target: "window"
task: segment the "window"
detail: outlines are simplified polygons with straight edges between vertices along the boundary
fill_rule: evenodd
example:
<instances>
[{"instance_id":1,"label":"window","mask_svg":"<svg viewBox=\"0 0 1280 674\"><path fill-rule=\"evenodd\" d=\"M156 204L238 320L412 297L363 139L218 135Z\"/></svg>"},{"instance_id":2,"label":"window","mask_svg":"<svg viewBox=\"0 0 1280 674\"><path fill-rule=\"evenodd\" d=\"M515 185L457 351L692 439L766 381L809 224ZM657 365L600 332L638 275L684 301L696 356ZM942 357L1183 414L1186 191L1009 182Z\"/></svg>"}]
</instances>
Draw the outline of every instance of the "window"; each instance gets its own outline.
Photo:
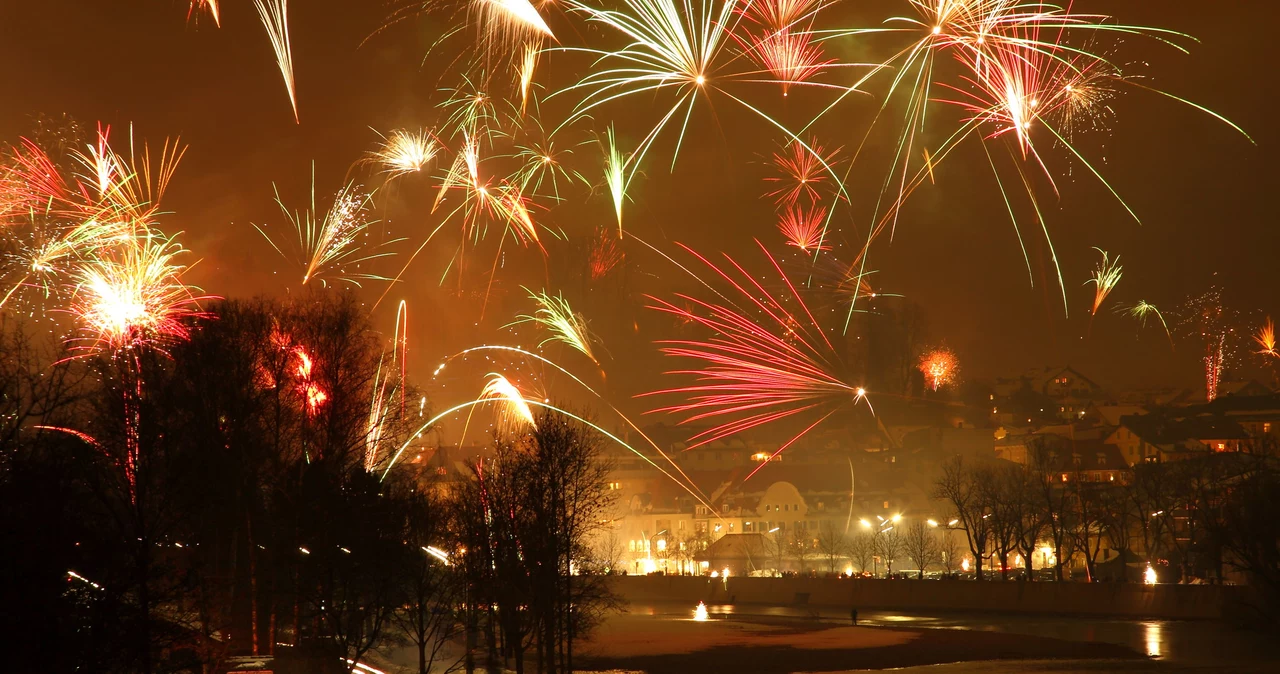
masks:
<instances>
[{"instance_id":1,"label":"window","mask_svg":"<svg viewBox=\"0 0 1280 674\"><path fill-rule=\"evenodd\" d=\"M883 508L887 510L889 507L889 503L887 500L883 502Z\"/></svg>"},{"instance_id":2,"label":"window","mask_svg":"<svg viewBox=\"0 0 1280 674\"><path fill-rule=\"evenodd\" d=\"M1068 481L1069 476L1066 472L1061 475L1061 481L1065 483L1066 482Z\"/></svg>"},{"instance_id":3,"label":"window","mask_svg":"<svg viewBox=\"0 0 1280 674\"><path fill-rule=\"evenodd\" d=\"M677 529L680 530L684 530L685 528L686 521L682 520L681 519L678 523Z\"/></svg>"},{"instance_id":4,"label":"window","mask_svg":"<svg viewBox=\"0 0 1280 674\"><path fill-rule=\"evenodd\" d=\"M1097 465L1100 467L1106 467L1106 455L1100 452L1097 456Z\"/></svg>"},{"instance_id":5,"label":"window","mask_svg":"<svg viewBox=\"0 0 1280 674\"><path fill-rule=\"evenodd\" d=\"M730 533L733 533L734 529L734 523L730 521L728 529Z\"/></svg>"},{"instance_id":6,"label":"window","mask_svg":"<svg viewBox=\"0 0 1280 674\"><path fill-rule=\"evenodd\" d=\"M1271 423L1269 422L1264 422L1263 425L1263 433L1270 433L1271 431Z\"/></svg>"}]
</instances>

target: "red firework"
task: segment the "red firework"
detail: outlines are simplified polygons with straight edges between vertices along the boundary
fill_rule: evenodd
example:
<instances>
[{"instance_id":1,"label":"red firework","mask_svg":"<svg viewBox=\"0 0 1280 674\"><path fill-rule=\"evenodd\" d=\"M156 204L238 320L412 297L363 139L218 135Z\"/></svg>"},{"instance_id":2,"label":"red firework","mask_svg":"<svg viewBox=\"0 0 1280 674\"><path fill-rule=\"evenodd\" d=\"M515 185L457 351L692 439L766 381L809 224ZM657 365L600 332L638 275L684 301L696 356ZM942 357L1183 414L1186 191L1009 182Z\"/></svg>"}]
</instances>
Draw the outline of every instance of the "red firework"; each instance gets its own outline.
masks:
<instances>
[{"instance_id":1,"label":"red firework","mask_svg":"<svg viewBox=\"0 0 1280 674\"><path fill-rule=\"evenodd\" d=\"M790 87L794 84L806 82L832 63L832 59L824 59L821 48L813 42L811 33L806 30L793 31L787 27L758 37L752 37L752 43L748 46L751 57L777 81L781 83L783 96L787 96Z\"/></svg>"},{"instance_id":2,"label":"red firework","mask_svg":"<svg viewBox=\"0 0 1280 674\"><path fill-rule=\"evenodd\" d=\"M644 395L681 395L686 401L652 411L685 415L682 424L714 419L715 425L692 436L690 449L763 425L801 414L818 418L780 447L775 456L843 406L866 398L864 390L841 379L836 373L840 362L831 344L803 300L774 259L761 244L761 249L789 292L775 297L728 255L723 269L688 247L682 246L728 284L743 306L752 307L751 315L731 299L716 292L722 302L706 301L679 293L679 304L651 297L651 308L707 328L714 337L704 340L667 340L659 342L663 354L700 362L700 367L670 371L666 374L693 375L698 383L655 391Z\"/></svg>"},{"instance_id":3,"label":"red firework","mask_svg":"<svg viewBox=\"0 0 1280 674\"><path fill-rule=\"evenodd\" d=\"M829 249L829 246L822 245L824 230L824 224L827 212L825 208L803 208L789 205L780 217L778 228L786 239L788 244L794 246L806 252Z\"/></svg>"},{"instance_id":4,"label":"red firework","mask_svg":"<svg viewBox=\"0 0 1280 674\"><path fill-rule=\"evenodd\" d=\"M773 154L773 163L781 175L769 177L764 180L773 183L779 183L779 188L768 193L779 205L796 205L803 196L811 204L817 202L822 197L817 188L829 178L823 163L830 165L840 149L825 154L824 148L811 140L808 148L798 142L791 142L784 151Z\"/></svg>"},{"instance_id":5,"label":"red firework","mask_svg":"<svg viewBox=\"0 0 1280 674\"><path fill-rule=\"evenodd\" d=\"M616 238L610 233L609 228L598 228L589 255L589 268L591 281L600 281L624 260L624 254Z\"/></svg>"}]
</instances>

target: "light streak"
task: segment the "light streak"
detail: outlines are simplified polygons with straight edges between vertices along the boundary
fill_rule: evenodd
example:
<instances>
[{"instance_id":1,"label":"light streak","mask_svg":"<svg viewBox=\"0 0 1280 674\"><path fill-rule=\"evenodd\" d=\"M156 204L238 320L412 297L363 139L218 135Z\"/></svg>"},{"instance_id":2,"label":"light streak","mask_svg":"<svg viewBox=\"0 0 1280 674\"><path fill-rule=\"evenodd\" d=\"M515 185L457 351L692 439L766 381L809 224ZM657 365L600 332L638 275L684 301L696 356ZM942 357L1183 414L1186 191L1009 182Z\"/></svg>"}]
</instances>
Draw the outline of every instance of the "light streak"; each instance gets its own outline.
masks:
<instances>
[{"instance_id":1,"label":"light streak","mask_svg":"<svg viewBox=\"0 0 1280 674\"><path fill-rule=\"evenodd\" d=\"M254 3L272 45L280 72L283 78L295 118L295 123L299 123L294 74L287 17L287 0L254 0Z\"/></svg>"}]
</instances>

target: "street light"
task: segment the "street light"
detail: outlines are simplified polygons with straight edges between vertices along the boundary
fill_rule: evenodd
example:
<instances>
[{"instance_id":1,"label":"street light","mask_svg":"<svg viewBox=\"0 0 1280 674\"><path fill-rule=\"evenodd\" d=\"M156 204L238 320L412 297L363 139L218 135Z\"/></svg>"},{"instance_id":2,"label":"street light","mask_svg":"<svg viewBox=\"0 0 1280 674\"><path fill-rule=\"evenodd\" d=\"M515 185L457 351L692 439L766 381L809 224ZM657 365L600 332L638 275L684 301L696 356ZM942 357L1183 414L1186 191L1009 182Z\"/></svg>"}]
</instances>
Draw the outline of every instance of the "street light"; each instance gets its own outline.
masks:
<instances>
[{"instance_id":1,"label":"street light","mask_svg":"<svg viewBox=\"0 0 1280 674\"><path fill-rule=\"evenodd\" d=\"M878 539L880 535L893 529L893 522L900 521L902 515L896 514L889 520L885 520L882 516L877 516L880 525L873 528L871 524L867 519L859 519L860 524L866 529L873 530L872 537L873 535L873 577L878 576L878 558L874 553L878 546Z\"/></svg>"}]
</instances>

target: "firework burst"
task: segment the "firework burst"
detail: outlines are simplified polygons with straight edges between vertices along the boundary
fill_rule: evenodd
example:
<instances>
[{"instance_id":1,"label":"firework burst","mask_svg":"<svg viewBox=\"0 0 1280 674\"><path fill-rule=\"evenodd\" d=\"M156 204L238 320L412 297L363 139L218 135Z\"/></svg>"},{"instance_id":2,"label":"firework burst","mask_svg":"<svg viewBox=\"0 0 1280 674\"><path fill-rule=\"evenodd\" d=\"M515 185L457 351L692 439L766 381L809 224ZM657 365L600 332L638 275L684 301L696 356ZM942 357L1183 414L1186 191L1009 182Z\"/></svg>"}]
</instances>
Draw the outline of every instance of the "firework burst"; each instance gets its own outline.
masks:
<instances>
[{"instance_id":1,"label":"firework burst","mask_svg":"<svg viewBox=\"0 0 1280 674\"><path fill-rule=\"evenodd\" d=\"M1224 374L1236 355L1236 326L1239 318L1237 313L1223 303L1222 292L1216 285L1199 296L1188 298L1177 311L1179 329L1188 337L1198 341L1203 350L1201 358L1205 377L1206 397L1210 402L1217 397L1219 385Z\"/></svg>"},{"instance_id":2,"label":"firework burst","mask_svg":"<svg viewBox=\"0 0 1280 674\"><path fill-rule=\"evenodd\" d=\"M1141 327L1145 328L1150 317L1154 316L1158 319L1170 342L1171 348L1173 347L1173 340L1171 331L1161 311L1154 305L1143 300L1139 300L1137 303L1129 307L1120 307L1119 310L1125 312L1131 317L1140 321Z\"/></svg>"},{"instance_id":3,"label":"firework burst","mask_svg":"<svg viewBox=\"0 0 1280 674\"><path fill-rule=\"evenodd\" d=\"M220 9L219 4L220 0L191 0L188 13L188 20L198 12L207 12L214 21L216 26L220 27Z\"/></svg>"},{"instance_id":4,"label":"firework burst","mask_svg":"<svg viewBox=\"0 0 1280 674\"><path fill-rule=\"evenodd\" d=\"M287 0L254 0L255 6L272 45L281 74L290 100L296 123L300 123L298 114L293 64L289 34L287 12Z\"/></svg>"},{"instance_id":5,"label":"firework burst","mask_svg":"<svg viewBox=\"0 0 1280 674\"><path fill-rule=\"evenodd\" d=\"M683 415L682 424L713 419L714 425L690 438L691 449L758 426L801 415L818 417L814 422L779 448L779 454L823 420L846 406L866 399L865 391L836 375L840 362L822 327L817 324L804 301L767 250L759 246L789 292L775 297L736 262L726 256L727 267L721 268L690 249L684 249L699 259L761 318L757 320L724 295L716 293L722 302L705 301L686 295L677 295L679 303L653 298L651 308L707 329L713 336L705 340L667 340L660 342L663 354L697 362L699 367L671 371L667 374L694 376L698 383L655 391L644 395L680 395L685 401L653 410Z\"/></svg>"},{"instance_id":6,"label":"firework burst","mask_svg":"<svg viewBox=\"0 0 1280 674\"><path fill-rule=\"evenodd\" d=\"M788 206L781 216L778 225L778 229L786 239L788 244L810 253L820 250L828 250L829 246L822 245L826 208L805 208L793 206Z\"/></svg>"},{"instance_id":7,"label":"firework burst","mask_svg":"<svg viewBox=\"0 0 1280 674\"><path fill-rule=\"evenodd\" d=\"M363 264L375 259L392 255L389 251L378 252L376 248L394 243L400 239L385 242L370 249L366 244L370 226L377 222L371 219L372 193L367 193L353 183L349 183L337 192L329 209L322 218L317 220L313 169L310 207L303 211L291 211L284 203L277 190L275 196L282 213L292 226L296 235L296 254L303 269L302 280L303 285L315 279L327 286L329 279L340 280L359 287L361 280L386 280L382 276L356 271ZM262 227L254 226L279 254L287 258L292 257L276 244Z\"/></svg>"},{"instance_id":8,"label":"firework burst","mask_svg":"<svg viewBox=\"0 0 1280 674\"><path fill-rule=\"evenodd\" d=\"M815 140L810 140L807 148L799 143L789 143L783 151L774 154L772 163L779 175L766 177L767 182L778 184L778 188L766 193L781 206L795 206L803 199L810 204L816 203L823 197L818 190L828 179L823 165L831 165L840 149L828 153Z\"/></svg>"},{"instance_id":9,"label":"firework burst","mask_svg":"<svg viewBox=\"0 0 1280 674\"><path fill-rule=\"evenodd\" d=\"M1093 249L1100 253L1102 259L1095 269L1091 278L1084 285L1093 284L1095 292L1091 310L1091 316L1095 316L1108 296L1119 282L1122 276L1123 268L1119 263L1119 255L1114 260L1109 257L1108 252L1096 247Z\"/></svg>"},{"instance_id":10,"label":"firework burst","mask_svg":"<svg viewBox=\"0 0 1280 674\"><path fill-rule=\"evenodd\" d=\"M509 433L514 433L537 425L529 404L520 390L505 377L497 373L489 373L489 378L482 390L479 399L494 402L498 409L498 426Z\"/></svg>"},{"instance_id":11,"label":"firework burst","mask_svg":"<svg viewBox=\"0 0 1280 674\"><path fill-rule=\"evenodd\" d=\"M919 369L924 376L927 385L935 392L944 387L950 386L957 381L959 370L958 360L953 352L944 346L925 353L921 358L919 364Z\"/></svg>"},{"instance_id":12,"label":"firework burst","mask_svg":"<svg viewBox=\"0 0 1280 674\"><path fill-rule=\"evenodd\" d=\"M521 315L513 325L527 322L536 324L546 330L550 335L540 343L540 348L551 342L559 342L567 345L598 364L598 361L592 350L593 337L590 333L586 319L579 313L575 312L566 300L561 295L553 296L545 292L534 292L524 288L538 308L532 315Z\"/></svg>"},{"instance_id":13,"label":"firework burst","mask_svg":"<svg viewBox=\"0 0 1280 674\"><path fill-rule=\"evenodd\" d=\"M425 130L414 131L404 130L394 130L388 136L382 137L383 141L376 150L369 153L366 157L367 162L379 165L382 173L387 174L392 179L411 173L419 172L433 160L438 152L438 147L433 137Z\"/></svg>"},{"instance_id":14,"label":"firework burst","mask_svg":"<svg viewBox=\"0 0 1280 674\"><path fill-rule=\"evenodd\" d=\"M1277 350L1277 342L1275 326L1272 320L1268 317L1265 322L1258 330L1254 337L1255 342L1261 347L1257 352L1260 355L1276 358L1280 358L1280 351Z\"/></svg>"}]
</instances>

